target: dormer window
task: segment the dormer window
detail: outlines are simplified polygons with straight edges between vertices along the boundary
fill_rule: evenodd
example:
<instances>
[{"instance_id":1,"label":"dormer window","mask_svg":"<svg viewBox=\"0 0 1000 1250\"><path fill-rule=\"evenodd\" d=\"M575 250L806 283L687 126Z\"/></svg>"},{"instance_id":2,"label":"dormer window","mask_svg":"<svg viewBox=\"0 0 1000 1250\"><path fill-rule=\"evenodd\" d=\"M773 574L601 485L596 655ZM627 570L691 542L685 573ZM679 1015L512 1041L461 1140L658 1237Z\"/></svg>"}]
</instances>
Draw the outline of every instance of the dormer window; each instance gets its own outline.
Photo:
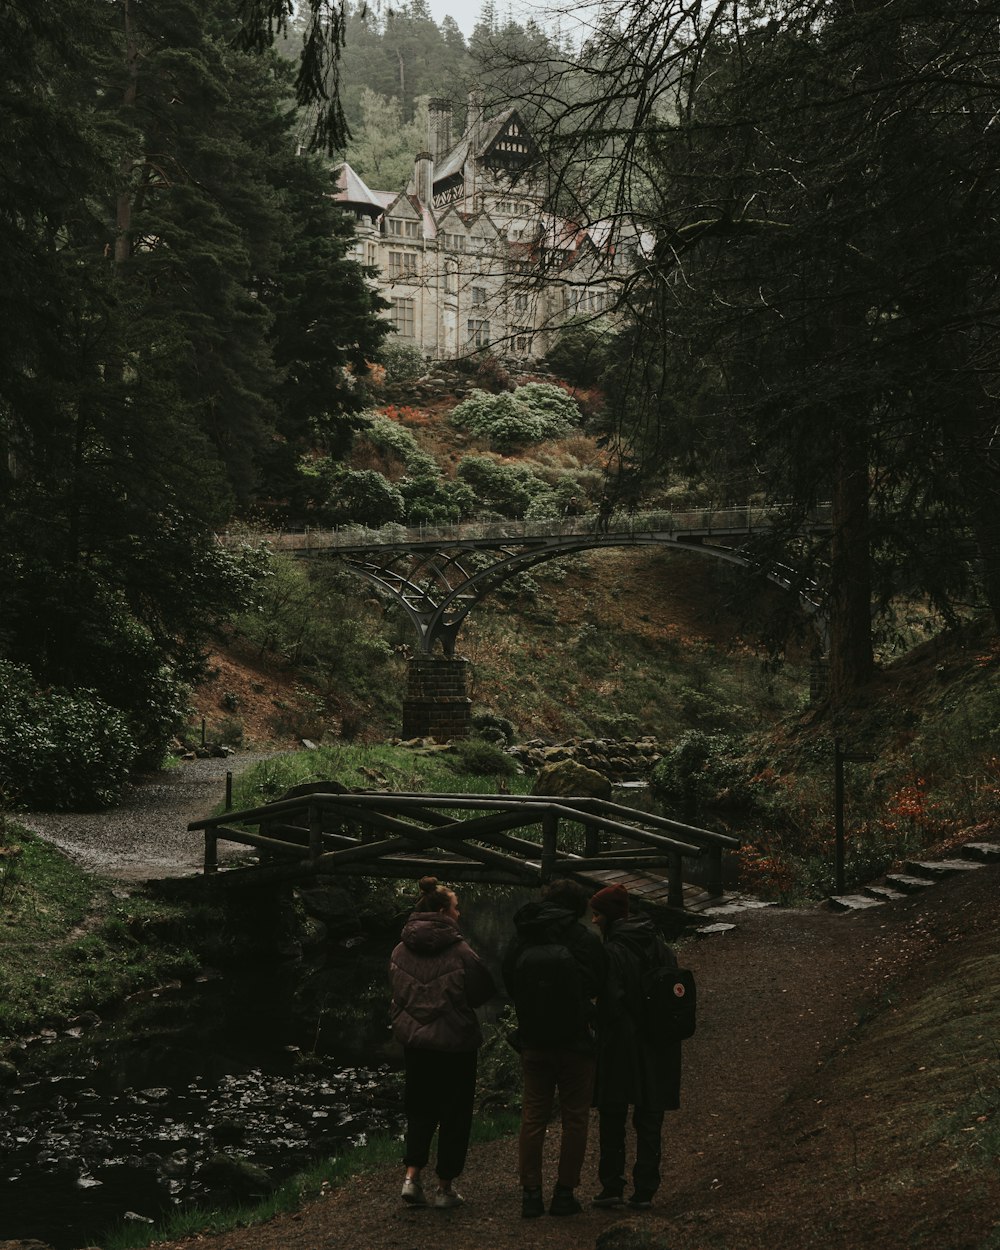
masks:
<instances>
[{"instance_id":1,"label":"dormer window","mask_svg":"<svg viewBox=\"0 0 1000 1250\"><path fill-rule=\"evenodd\" d=\"M414 238L418 238L420 234L419 227L419 222L411 220L391 218L388 220L389 234L397 237Z\"/></svg>"}]
</instances>

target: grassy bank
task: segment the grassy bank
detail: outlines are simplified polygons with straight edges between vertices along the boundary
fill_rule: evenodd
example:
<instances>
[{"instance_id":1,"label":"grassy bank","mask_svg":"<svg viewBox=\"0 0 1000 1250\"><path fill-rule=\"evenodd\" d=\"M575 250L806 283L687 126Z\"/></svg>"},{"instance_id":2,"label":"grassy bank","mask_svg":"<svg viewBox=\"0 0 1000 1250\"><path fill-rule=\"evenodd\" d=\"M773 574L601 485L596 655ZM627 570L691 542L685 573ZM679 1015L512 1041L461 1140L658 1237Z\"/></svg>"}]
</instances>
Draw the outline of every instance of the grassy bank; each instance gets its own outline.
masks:
<instances>
[{"instance_id":1,"label":"grassy bank","mask_svg":"<svg viewBox=\"0 0 1000 1250\"><path fill-rule=\"evenodd\" d=\"M80 871L67 858L7 817L0 820L0 1043L46 1026L58 1027L85 1010L98 1012L134 991L193 973L200 964L188 938L190 918L185 909L137 895L117 898L108 882Z\"/></svg>"}]
</instances>

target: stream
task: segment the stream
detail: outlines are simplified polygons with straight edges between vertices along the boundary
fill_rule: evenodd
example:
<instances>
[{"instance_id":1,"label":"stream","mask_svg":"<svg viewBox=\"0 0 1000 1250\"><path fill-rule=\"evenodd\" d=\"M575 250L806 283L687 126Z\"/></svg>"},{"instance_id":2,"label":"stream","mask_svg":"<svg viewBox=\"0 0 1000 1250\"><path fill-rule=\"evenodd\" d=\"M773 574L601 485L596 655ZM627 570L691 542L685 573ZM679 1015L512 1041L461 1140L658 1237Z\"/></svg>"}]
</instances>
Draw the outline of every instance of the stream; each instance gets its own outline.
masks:
<instances>
[{"instance_id":1,"label":"stream","mask_svg":"<svg viewBox=\"0 0 1000 1250\"><path fill-rule=\"evenodd\" d=\"M207 970L193 982L138 994L102 1021L90 1016L27 1040L15 1058L20 1076L17 1085L0 1093L0 1239L37 1239L58 1250L101 1244L108 1231L128 1221L157 1222L171 1211L194 1205L221 1207L262 1197L283 1180L324 1158L349 1152L373 1133L402 1133L401 1054L389 1035L386 967L395 936L387 932L341 938L297 957L246 958L222 970ZM501 985L498 963L512 932L512 913L535 892L507 887L458 887L462 929ZM505 1005L501 995L480 1012L487 1024ZM93 838L78 817L64 836ZM311 1026L303 1025L302 996L311 1006ZM625 802L639 807L649 796L629 793Z\"/></svg>"}]
</instances>

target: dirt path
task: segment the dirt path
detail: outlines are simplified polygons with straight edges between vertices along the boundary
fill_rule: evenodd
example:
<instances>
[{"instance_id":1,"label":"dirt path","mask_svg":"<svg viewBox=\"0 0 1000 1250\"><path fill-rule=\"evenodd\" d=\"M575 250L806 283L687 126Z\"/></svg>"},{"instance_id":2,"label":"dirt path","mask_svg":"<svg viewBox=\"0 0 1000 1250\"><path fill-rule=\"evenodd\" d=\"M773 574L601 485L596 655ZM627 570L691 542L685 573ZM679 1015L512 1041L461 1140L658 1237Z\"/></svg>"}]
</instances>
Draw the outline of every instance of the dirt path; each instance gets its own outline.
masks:
<instances>
[{"instance_id":1,"label":"dirt path","mask_svg":"<svg viewBox=\"0 0 1000 1250\"><path fill-rule=\"evenodd\" d=\"M883 909L845 917L817 907L803 910L769 909L742 914L735 929L690 944L684 955L699 980L699 1031L686 1045L683 1109L667 1116L664 1137L664 1182L653 1211L643 1215L587 1209L571 1219L520 1219L514 1142L502 1141L475 1148L459 1185L468 1205L453 1212L408 1209L400 1201L401 1167L355 1178L293 1216L283 1216L263 1226L197 1240L207 1250L409 1250L440 1243L457 1250L585 1250L612 1224L641 1222L670 1235L664 1245L700 1248L697 1210L717 1192L733 1188L764 1151L775 1147L772 1119L793 1089L817 1073L835 1043L855 1026L861 992L877 990L909 946L900 912L894 920ZM581 1194L586 1200L596 1191L593 1131ZM164 1243L159 1250L191 1250L192 1241ZM551 1178L556 1134L550 1130L548 1174Z\"/></svg>"},{"instance_id":2,"label":"dirt path","mask_svg":"<svg viewBox=\"0 0 1000 1250\"><path fill-rule=\"evenodd\" d=\"M243 752L229 756L178 762L176 767L132 785L123 803L112 811L89 813L33 812L18 816L18 821L58 848L85 871L124 882L187 875L200 869L203 857L203 835L187 831L188 823L208 815L225 799L227 771L236 776L267 753ZM221 863L245 852L223 843L220 847Z\"/></svg>"}]
</instances>

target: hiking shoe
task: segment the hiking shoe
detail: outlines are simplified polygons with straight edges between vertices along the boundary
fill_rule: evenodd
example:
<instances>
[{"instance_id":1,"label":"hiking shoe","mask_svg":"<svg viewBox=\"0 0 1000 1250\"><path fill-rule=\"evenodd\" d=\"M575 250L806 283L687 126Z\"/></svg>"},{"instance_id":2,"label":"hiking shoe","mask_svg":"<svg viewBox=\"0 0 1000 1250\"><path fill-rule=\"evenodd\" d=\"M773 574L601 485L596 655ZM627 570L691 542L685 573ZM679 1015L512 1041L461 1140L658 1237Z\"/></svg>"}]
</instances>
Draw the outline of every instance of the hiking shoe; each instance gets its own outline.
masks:
<instances>
[{"instance_id":1,"label":"hiking shoe","mask_svg":"<svg viewBox=\"0 0 1000 1250\"><path fill-rule=\"evenodd\" d=\"M652 1195L638 1191L628 1199L628 1207L634 1210L648 1210L652 1208Z\"/></svg>"},{"instance_id":2,"label":"hiking shoe","mask_svg":"<svg viewBox=\"0 0 1000 1250\"><path fill-rule=\"evenodd\" d=\"M433 1205L437 1209L448 1209L455 1208L464 1204L465 1200L457 1191L451 1190L439 1191L435 1196Z\"/></svg>"},{"instance_id":3,"label":"hiking shoe","mask_svg":"<svg viewBox=\"0 0 1000 1250\"><path fill-rule=\"evenodd\" d=\"M598 1208L614 1208L621 1207L624 1203L622 1191L605 1188L591 1200L591 1206Z\"/></svg>"},{"instance_id":4,"label":"hiking shoe","mask_svg":"<svg viewBox=\"0 0 1000 1250\"><path fill-rule=\"evenodd\" d=\"M535 1218L545 1214L545 1205L541 1188L524 1188L522 1192L522 1201L521 1212L522 1218Z\"/></svg>"},{"instance_id":5,"label":"hiking shoe","mask_svg":"<svg viewBox=\"0 0 1000 1250\"><path fill-rule=\"evenodd\" d=\"M556 1186L549 1208L549 1214L553 1216L571 1216L581 1213L583 1208L571 1189Z\"/></svg>"},{"instance_id":6,"label":"hiking shoe","mask_svg":"<svg viewBox=\"0 0 1000 1250\"><path fill-rule=\"evenodd\" d=\"M403 1185L401 1195L403 1201L409 1205L414 1206L427 1206L427 1201L421 1183L417 1180L410 1178L406 1178Z\"/></svg>"}]
</instances>

